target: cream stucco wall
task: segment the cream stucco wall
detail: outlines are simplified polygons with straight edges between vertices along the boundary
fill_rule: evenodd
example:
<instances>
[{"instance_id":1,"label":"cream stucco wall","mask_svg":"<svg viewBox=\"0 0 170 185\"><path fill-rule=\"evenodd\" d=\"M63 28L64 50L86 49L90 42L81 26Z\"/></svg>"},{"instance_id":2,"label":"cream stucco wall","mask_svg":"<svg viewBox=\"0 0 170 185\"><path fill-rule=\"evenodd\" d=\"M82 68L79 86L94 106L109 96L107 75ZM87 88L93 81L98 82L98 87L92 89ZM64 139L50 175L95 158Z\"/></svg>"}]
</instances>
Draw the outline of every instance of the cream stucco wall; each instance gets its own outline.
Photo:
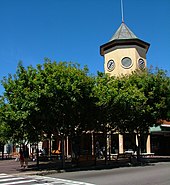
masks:
<instances>
[{"instance_id":1,"label":"cream stucco wall","mask_svg":"<svg viewBox=\"0 0 170 185\"><path fill-rule=\"evenodd\" d=\"M105 73L109 74L111 76L118 76L127 74L131 74L133 70L139 69L138 65L138 61L141 57L145 62L145 67L146 65L146 50L138 46L133 45L129 46L125 46L127 45L123 46L117 46L105 51L104 56L104 65ZM132 62L132 66L129 68L123 68L121 61L124 57L128 57L131 58ZM115 67L113 71L108 71L107 68L107 62L112 59L115 63Z\"/></svg>"}]
</instances>

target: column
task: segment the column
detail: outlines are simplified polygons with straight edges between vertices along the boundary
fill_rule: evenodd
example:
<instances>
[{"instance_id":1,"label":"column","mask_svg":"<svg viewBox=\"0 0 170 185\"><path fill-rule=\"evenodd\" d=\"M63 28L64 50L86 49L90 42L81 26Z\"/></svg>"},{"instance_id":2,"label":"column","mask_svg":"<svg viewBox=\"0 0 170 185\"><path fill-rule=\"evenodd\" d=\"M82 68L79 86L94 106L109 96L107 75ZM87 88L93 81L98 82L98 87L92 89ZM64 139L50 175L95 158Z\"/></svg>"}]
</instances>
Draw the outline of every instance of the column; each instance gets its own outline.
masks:
<instances>
[{"instance_id":1,"label":"column","mask_svg":"<svg viewBox=\"0 0 170 185\"><path fill-rule=\"evenodd\" d=\"M123 135L121 134L119 134L119 153L123 153L124 152L123 149Z\"/></svg>"},{"instance_id":2,"label":"column","mask_svg":"<svg viewBox=\"0 0 170 185\"><path fill-rule=\"evenodd\" d=\"M66 145L67 143L66 148L66 155L68 158L69 152L69 140L67 135L66 140Z\"/></svg>"},{"instance_id":3,"label":"column","mask_svg":"<svg viewBox=\"0 0 170 185\"><path fill-rule=\"evenodd\" d=\"M138 138L136 133L136 144L138 147Z\"/></svg>"},{"instance_id":4,"label":"column","mask_svg":"<svg viewBox=\"0 0 170 185\"><path fill-rule=\"evenodd\" d=\"M147 153L151 153L151 145L150 138L150 134L148 134L146 146L146 151Z\"/></svg>"},{"instance_id":5,"label":"column","mask_svg":"<svg viewBox=\"0 0 170 185\"><path fill-rule=\"evenodd\" d=\"M138 138L136 133L136 145L138 148ZM137 148L135 146L136 150L135 148L135 152L137 155Z\"/></svg>"}]
</instances>

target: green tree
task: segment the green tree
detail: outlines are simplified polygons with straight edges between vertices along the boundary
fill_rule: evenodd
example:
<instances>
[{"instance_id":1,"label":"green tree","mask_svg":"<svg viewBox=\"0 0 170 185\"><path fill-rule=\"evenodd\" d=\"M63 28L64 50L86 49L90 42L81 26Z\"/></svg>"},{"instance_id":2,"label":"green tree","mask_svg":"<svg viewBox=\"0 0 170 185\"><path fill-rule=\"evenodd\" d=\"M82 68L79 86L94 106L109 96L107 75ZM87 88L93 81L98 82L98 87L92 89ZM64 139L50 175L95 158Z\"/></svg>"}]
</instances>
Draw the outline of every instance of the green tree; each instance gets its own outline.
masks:
<instances>
[{"instance_id":1,"label":"green tree","mask_svg":"<svg viewBox=\"0 0 170 185\"><path fill-rule=\"evenodd\" d=\"M20 143L23 142L28 141L32 142L34 140L35 143L35 138L37 135L37 131L41 132L40 125L35 124L31 122L30 116L31 116L33 112L38 110L38 107L36 106L38 94L35 90L34 83L31 81L35 78L36 72L31 66L26 69L25 69L21 63L19 63L16 74L14 76L10 75L9 74L8 78L4 78L2 82L5 90L4 94L6 102L7 102L6 113L7 117L6 121L13 131L13 140ZM37 128L35 134L34 127ZM33 140L31 139L34 138Z\"/></svg>"},{"instance_id":2,"label":"green tree","mask_svg":"<svg viewBox=\"0 0 170 185\"><path fill-rule=\"evenodd\" d=\"M2 158L4 158L4 145L8 142L11 135L12 135L12 131L10 127L9 126L6 121L7 119L7 115L5 114L7 106L9 106L4 103L4 99L1 95L0 100L0 150L2 153Z\"/></svg>"},{"instance_id":3,"label":"green tree","mask_svg":"<svg viewBox=\"0 0 170 185\"><path fill-rule=\"evenodd\" d=\"M94 82L93 78L87 75L88 71L87 67L81 70L78 64L62 62L59 63L53 62L46 58L43 65L37 65L36 69L31 66L27 67L28 68L23 67L22 63L19 63L16 74L14 76L10 75L8 77L3 79L3 85L5 89L4 95L8 106L6 113L8 116L7 123L13 131L13 138L18 142L22 142L26 141L33 142L38 142L43 134L44 133L56 133L63 136L79 134L83 131L89 129L90 117L92 117L93 101L92 101L91 91Z\"/></svg>"},{"instance_id":4,"label":"green tree","mask_svg":"<svg viewBox=\"0 0 170 185\"><path fill-rule=\"evenodd\" d=\"M43 67L38 72L45 82L45 85L42 103L43 111L45 116L44 118L49 120L47 129L54 133L58 133L64 139L65 136L69 136L73 138L78 135L79 135L84 131L89 129L89 124L91 128L91 119L93 115L92 112L93 106L94 108L91 94L91 90L94 82L93 78L87 75L88 71L87 67L81 70L78 64L62 62L58 63L47 60Z\"/></svg>"},{"instance_id":5,"label":"green tree","mask_svg":"<svg viewBox=\"0 0 170 185\"><path fill-rule=\"evenodd\" d=\"M138 158L141 150L141 139L148 134L149 128L157 124L159 120L166 119L168 118L169 106L170 81L165 72L161 70L157 70L153 72L145 70L147 71L136 71L131 75L123 77L119 79L121 83L121 88L119 88L119 94L117 97L117 104L119 111L119 117L121 118L118 124L119 131L123 133L127 132L132 133L136 133L138 137Z\"/></svg>"},{"instance_id":6,"label":"green tree","mask_svg":"<svg viewBox=\"0 0 170 185\"><path fill-rule=\"evenodd\" d=\"M107 145L107 133L111 131L111 130L115 130L115 129L117 125L117 114L118 110L116 105L116 101L115 100L118 95L118 81L113 77L109 77L109 76L102 73L98 73L98 75L95 79L95 84L93 90L93 94L96 104L96 121L95 131L102 131L104 135L105 141L105 162L107 162L107 153L109 149Z\"/></svg>"}]
</instances>

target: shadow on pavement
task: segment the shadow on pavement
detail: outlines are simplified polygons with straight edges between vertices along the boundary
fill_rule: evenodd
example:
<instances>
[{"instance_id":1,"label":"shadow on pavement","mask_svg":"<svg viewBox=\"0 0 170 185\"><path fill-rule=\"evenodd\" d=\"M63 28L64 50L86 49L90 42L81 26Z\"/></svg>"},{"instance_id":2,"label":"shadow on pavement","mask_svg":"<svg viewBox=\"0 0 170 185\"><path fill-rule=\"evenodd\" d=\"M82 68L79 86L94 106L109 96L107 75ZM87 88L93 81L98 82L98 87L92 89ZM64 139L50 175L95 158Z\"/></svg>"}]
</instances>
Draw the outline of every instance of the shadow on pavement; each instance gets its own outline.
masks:
<instances>
[{"instance_id":1,"label":"shadow on pavement","mask_svg":"<svg viewBox=\"0 0 170 185\"><path fill-rule=\"evenodd\" d=\"M166 158L161 157L163 158L158 157L160 158L149 158L143 159L140 163L134 160L128 161L130 160L117 160L107 161L106 165L104 160L102 160L94 161L82 161L78 163L70 163L72 162L66 160L64 169L61 160L53 161L40 161L38 168L36 162L30 161L29 164L28 168L21 168L20 165L19 161L15 161L14 159L6 160L0 160L0 173L22 173L37 174L54 173L65 172L78 171L97 170L110 169L124 167L130 167L147 166L151 166L155 165L156 162L165 162L170 161L170 157Z\"/></svg>"}]
</instances>

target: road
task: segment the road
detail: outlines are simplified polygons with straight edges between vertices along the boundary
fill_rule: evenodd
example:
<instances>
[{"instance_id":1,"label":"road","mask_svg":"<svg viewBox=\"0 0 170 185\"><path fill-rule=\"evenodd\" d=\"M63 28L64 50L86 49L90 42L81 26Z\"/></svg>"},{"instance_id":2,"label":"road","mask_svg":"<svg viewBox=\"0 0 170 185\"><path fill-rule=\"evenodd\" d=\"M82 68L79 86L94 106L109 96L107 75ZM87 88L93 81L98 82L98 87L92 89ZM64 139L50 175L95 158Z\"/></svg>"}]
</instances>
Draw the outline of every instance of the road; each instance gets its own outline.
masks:
<instances>
[{"instance_id":1,"label":"road","mask_svg":"<svg viewBox=\"0 0 170 185\"><path fill-rule=\"evenodd\" d=\"M21 170L18 162L13 161L0 161L0 185L18 184L31 185L35 184L64 185L74 185L72 184L79 185L170 185L170 162L166 162L151 164L150 166L132 167L123 167L105 170L95 170L83 171L69 172L49 174L45 176L35 176L35 171L29 171L31 170L25 171ZM27 174L32 174L31 176Z\"/></svg>"},{"instance_id":2,"label":"road","mask_svg":"<svg viewBox=\"0 0 170 185\"><path fill-rule=\"evenodd\" d=\"M93 184L81 182L79 181L75 181L62 179L49 177L33 175L32 176L26 175L14 174L10 174L0 173L0 185L33 185L66 185L93 185Z\"/></svg>"},{"instance_id":3,"label":"road","mask_svg":"<svg viewBox=\"0 0 170 185\"><path fill-rule=\"evenodd\" d=\"M158 163L152 164L148 166L132 167L125 167L112 169L104 170L83 171L62 173L47 175L49 176L62 179L65 179L90 183L97 185L170 185L170 163L166 162Z\"/></svg>"}]
</instances>

